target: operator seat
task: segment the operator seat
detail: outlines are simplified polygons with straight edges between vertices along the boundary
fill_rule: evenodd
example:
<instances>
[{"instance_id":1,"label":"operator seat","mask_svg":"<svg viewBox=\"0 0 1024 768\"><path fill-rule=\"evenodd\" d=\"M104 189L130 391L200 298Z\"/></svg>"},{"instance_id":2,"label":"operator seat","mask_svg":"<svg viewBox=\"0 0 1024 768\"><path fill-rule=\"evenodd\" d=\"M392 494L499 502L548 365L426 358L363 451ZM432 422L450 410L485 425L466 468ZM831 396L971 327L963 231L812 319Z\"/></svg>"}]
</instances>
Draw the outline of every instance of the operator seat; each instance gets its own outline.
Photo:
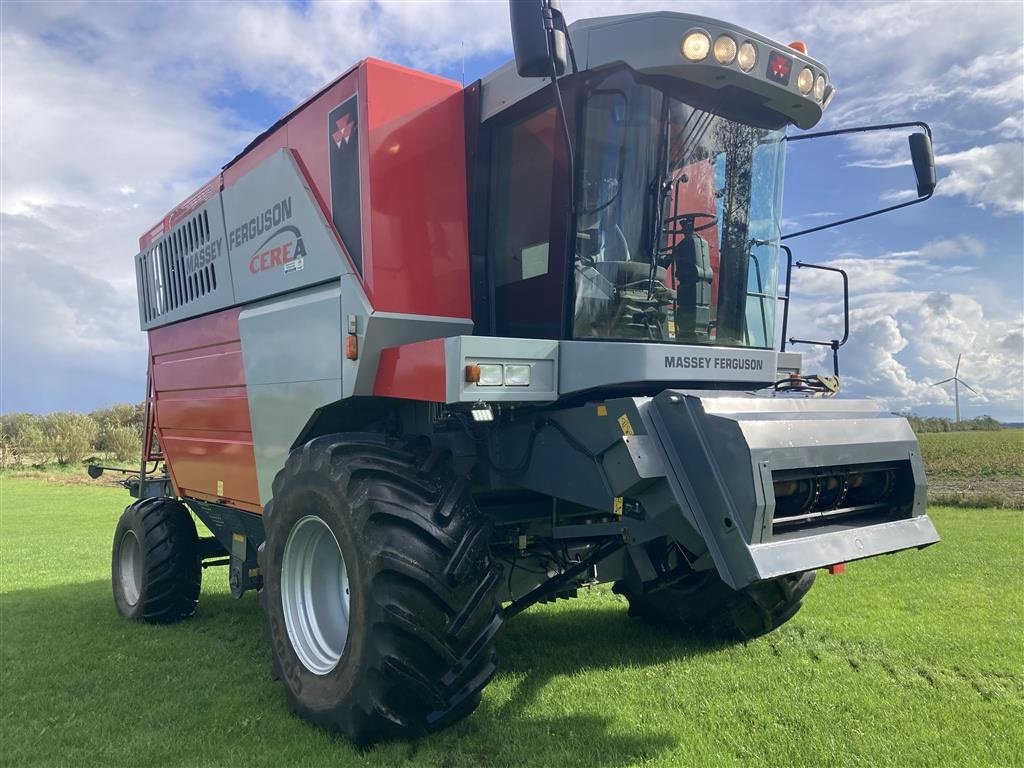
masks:
<instances>
[{"instance_id":1,"label":"operator seat","mask_svg":"<svg viewBox=\"0 0 1024 768\"><path fill-rule=\"evenodd\" d=\"M701 235L691 232L683 236L672 250L671 256L677 288L677 305L675 319L677 339L688 339L698 342L708 342L711 317L711 293L713 278L713 271L711 266L709 244Z\"/></svg>"}]
</instances>

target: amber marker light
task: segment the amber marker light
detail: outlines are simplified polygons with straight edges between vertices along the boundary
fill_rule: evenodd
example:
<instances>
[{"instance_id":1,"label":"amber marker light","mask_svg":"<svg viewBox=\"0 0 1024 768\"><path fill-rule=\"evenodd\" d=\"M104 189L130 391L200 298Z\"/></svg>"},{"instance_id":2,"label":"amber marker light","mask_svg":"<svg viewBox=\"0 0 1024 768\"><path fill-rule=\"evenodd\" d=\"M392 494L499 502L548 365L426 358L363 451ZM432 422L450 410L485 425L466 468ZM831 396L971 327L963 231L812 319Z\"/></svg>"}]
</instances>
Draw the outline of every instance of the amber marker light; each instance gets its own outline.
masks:
<instances>
[{"instance_id":1,"label":"amber marker light","mask_svg":"<svg viewBox=\"0 0 1024 768\"><path fill-rule=\"evenodd\" d=\"M465 381L468 383L479 383L481 374L480 365L465 365Z\"/></svg>"}]
</instances>

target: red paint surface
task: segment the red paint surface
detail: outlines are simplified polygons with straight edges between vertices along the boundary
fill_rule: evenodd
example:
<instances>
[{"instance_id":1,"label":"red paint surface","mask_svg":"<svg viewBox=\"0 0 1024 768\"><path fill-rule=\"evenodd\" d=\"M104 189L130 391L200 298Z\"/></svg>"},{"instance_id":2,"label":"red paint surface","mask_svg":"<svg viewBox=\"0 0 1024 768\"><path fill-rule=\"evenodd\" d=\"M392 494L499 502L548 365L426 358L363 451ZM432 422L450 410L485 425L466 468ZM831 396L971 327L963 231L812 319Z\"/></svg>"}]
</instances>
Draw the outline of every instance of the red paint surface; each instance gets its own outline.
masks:
<instances>
[{"instance_id":1,"label":"red paint surface","mask_svg":"<svg viewBox=\"0 0 1024 768\"><path fill-rule=\"evenodd\" d=\"M365 292L376 310L468 319L471 313L469 267L463 92L458 83L374 59L365 59L285 117L281 124L224 169L221 174L177 207L139 241L142 249L208 197L212 185L229 187L280 148L291 148L327 220L331 222L328 113L358 90L363 279Z\"/></svg>"},{"instance_id":2,"label":"red paint surface","mask_svg":"<svg viewBox=\"0 0 1024 768\"><path fill-rule=\"evenodd\" d=\"M259 500L250 421L242 363L238 323L239 309L235 308L152 330L149 335L154 396L155 430L164 455L175 491L178 495L225 503L236 508L258 513L262 511ZM218 494L218 481L223 484L223 495Z\"/></svg>"},{"instance_id":3,"label":"red paint surface","mask_svg":"<svg viewBox=\"0 0 1024 768\"><path fill-rule=\"evenodd\" d=\"M140 237L139 245L140 251L145 250L152 242L165 234L178 223L220 191L222 178L219 173L213 179L183 201L166 215L161 221Z\"/></svg>"},{"instance_id":4,"label":"red paint surface","mask_svg":"<svg viewBox=\"0 0 1024 768\"><path fill-rule=\"evenodd\" d=\"M378 396L444 403L446 399L445 343L443 339L434 339L381 350L373 394Z\"/></svg>"},{"instance_id":5,"label":"red paint surface","mask_svg":"<svg viewBox=\"0 0 1024 768\"><path fill-rule=\"evenodd\" d=\"M367 60L364 92L368 94L365 124L370 129L363 134L369 156L368 179L364 176L364 275L367 294L377 311L469 318L471 313L469 268L463 92L457 83L374 60Z\"/></svg>"}]
</instances>

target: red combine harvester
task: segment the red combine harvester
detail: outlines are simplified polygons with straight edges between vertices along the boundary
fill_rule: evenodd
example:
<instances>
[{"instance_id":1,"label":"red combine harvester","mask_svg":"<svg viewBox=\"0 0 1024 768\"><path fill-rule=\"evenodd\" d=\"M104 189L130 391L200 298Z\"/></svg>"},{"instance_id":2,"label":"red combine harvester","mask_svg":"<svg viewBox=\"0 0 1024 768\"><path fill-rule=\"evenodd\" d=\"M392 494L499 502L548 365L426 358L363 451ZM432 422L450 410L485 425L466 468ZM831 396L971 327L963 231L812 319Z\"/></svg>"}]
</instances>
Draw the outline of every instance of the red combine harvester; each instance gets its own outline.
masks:
<instances>
[{"instance_id":1,"label":"red combine harvester","mask_svg":"<svg viewBox=\"0 0 1024 768\"><path fill-rule=\"evenodd\" d=\"M116 608L127 618L170 623L195 613L204 566L227 564L233 595L260 590L277 674L295 712L362 745L440 728L472 713L496 668L495 637L503 623L532 604L575 595L580 587L611 581L636 615L685 635L744 640L771 631L795 615L818 569L938 541L925 509L925 483L918 445L905 420L882 414L871 403L837 397L839 339L822 342L834 351L835 376L802 376L799 355L785 351L790 268L797 267L779 232L786 142L862 129L787 137L787 126L815 126L834 93L827 70L799 45L784 46L734 25L679 13L638 14L565 24L554 2L530 0L511 4L516 61L469 86L372 59L361 62L274 125L141 238L136 265L141 323L149 338L149 405L142 471L126 483L136 498L116 527L112 563ZM910 137L920 202L935 188L929 131ZM194 516L214 535L198 537Z\"/></svg>"}]
</instances>

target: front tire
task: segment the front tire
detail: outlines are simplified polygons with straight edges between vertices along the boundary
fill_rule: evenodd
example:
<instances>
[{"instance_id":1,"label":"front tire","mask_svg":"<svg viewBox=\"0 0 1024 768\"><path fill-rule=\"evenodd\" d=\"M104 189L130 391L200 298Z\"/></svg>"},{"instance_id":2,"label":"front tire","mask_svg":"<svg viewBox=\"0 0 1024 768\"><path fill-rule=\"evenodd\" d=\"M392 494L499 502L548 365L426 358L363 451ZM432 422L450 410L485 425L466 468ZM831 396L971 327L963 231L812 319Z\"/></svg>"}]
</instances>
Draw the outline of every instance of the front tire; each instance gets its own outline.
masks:
<instances>
[{"instance_id":1,"label":"front tire","mask_svg":"<svg viewBox=\"0 0 1024 768\"><path fill-rule=\"evenodd\" d=\"M749 640L773 631L793 617L801 608L803 598L814 583L815 571L799 573L758 582L740 590L734 590L722 581L714 570L690 573L678 581L650 593L636 593L623 582L616 583L615 591L625 596L629 603L629 615L687 636L722 642Z\"/></svg>"},{"instance_id":2,"label":"front tire","mask_svg":"<svg viewBox=\"0 0 1024 768\"><path fill-rule=\"evenodd\" d=\"M474 506L466 483L435 455L415 451L411 444L369 435L334 435L318 438L293 451L274 483L273 498L263 514L267 540L261 551L262 594L276 674L283 683L290 710L316 725L342 733L361 747L389 738L410 738L451 724L473 712L497 666L492 640L501 623L495 593L500 573L489 555L490 525Z\"/></svg>"},{"instance_id":3,"label":"front tire","mask_svg":"<svg viewBox=\"0 0 1024 768\"><path fill-rule=\"evenodd\" d=\"M125 618L153 623L170 623L190 617L195 613L201 588L201 561L195 524L187 508L176 500L164 498L150 498L135 502L125 509L115 531L112 555L112 588L117 611Z\"/></svg>"}]
</instances>

